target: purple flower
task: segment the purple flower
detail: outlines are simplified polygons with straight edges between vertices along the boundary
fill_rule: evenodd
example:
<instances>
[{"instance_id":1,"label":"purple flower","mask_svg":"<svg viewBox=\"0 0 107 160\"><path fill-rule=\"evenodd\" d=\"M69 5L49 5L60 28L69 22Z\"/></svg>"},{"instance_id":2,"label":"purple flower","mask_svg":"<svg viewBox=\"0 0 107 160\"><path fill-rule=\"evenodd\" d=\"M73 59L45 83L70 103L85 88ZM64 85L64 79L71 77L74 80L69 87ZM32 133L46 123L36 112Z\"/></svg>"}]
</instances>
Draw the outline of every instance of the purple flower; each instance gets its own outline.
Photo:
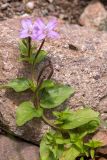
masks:
<instances>
[{"instance_id":1,"label":"purple flower","mask_svg":"<svg viewBox=\"0 0 107 160\"><path fill-rule=\"evenodd\" d=\"M34 35L33 34L34 25L33 25L31 20L27 18L28 19L23 19L21 22L22 28L20 32L20 38L24 38L31 37L33 40Z\"/></svg>"},{"instance_id":2,"label":"purple flower","mask_svg":"<svg viewBox=\"0 0 107 160\"><path fill-rule=\"evenodd\" d=\"M49 21L47 25L45 25L45 24L42 20L38 18L34 24L34 31L33 29L34 33L34 39L37 40L42 40L46 38L50 38L54 39L59 37L59 34L56 32L55 31L56 25L57 27L57 23L56 19L53 19Z\"/></svg>"}]
</instances>

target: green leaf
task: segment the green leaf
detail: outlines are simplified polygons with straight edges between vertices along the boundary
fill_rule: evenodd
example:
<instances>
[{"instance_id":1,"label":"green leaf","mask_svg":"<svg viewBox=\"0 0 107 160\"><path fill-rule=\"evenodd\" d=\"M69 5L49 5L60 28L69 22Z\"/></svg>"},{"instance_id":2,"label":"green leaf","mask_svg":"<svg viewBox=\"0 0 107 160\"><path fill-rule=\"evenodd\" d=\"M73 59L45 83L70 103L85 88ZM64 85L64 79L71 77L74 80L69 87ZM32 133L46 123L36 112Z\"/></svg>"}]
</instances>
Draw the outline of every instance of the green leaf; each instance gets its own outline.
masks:
<instances>
[{"instance_id":1,"label":"green leaf","mask_svg":"<svg viewBox=\"0 0 107 160\"><path fill-rule=\"evenodd\" d=\"M14 80L11 80L9 83L2 86L2 87L6 88L4 87L8 88L11 88L17 92L21 92L26 90L30 88L29 84L29 80L28 80L24 78L18 78Z\"/></svg>"},{"instance_id":2,"label":"green leaf","mask_svg":"<svg viewBox=\"0 0 107 160\"><path fill-rule=\"evenodd\" d=\"M30 57L30 58L25 56L24 58L23 56L19 58L21 59L19 60L29 62L31 64L35 63L36 64L41 63L39 62L43 61L47 54L47 52L43 50L41 50L39 54L36 59L35 61L35 59L36 53L32 53ZM30 50L33 52L32 50L34 49Z\"/></svg>"},{"instance_id":3,"label":"green leaf","mask_svg":"<svg viewBox=\"0 0 107 160\"><path fill-rule=\"evenodd\" d=\"M81 132L80 130L81 126L80 128L73 130L72 129L69 133L71 142L73 143L78 142L78 141L83 139L87 134L86 130L85 132Z\"/></svg>"},{"instance_id":4,"label":"green leaf","mask_svg":"<svg viewBox=\"0 0 107 160\"><path fill-rule=\"evenodd\" d=\"M47 88L49 88L54 87L55 84L54 83L52 80L44 80L40 88L40 90Z\"/></svg>"},{"instance_id":5,"label":"green leaf","mask_svg":"<svg viewBox=\"0 0 107 160\"><path fill-rule=\"evenodd\" d=\"M27 122L34 118L35 117L39 118L40 117L42 116L43 112L43 110L41 108L37 109L35 108L32 102L28 101L21 103L17 109L16 112L16 122L18 126L22 126L23 125Z\"/></svg>"},{"instance_id":6,"label":"green leaf","mask_svg":"<svg viewBox=\"0 0 107 160\"><path fill-rule=\"evenodd\" d=\"M99 120L98 115L99 117L99 113L97 112L96 112L90 108L83 108L85 109L80 109L75 112L71 112L71 117L69 114L69 118L63 115L63 116L65 119L62 118L62 121L60 116L59 121L61 121L64 123L60 124L60 127L63 129L74 129L86 124L90 122L95 120Z\"/></svg>"},{"instance_id":7,"label":"green leaf","mask_svg":"<svg viewBox=\"0 0 107 160\"><path fill-rule=\"evenodd\" d=\"M84 157L81 157L80 160L84 160Z\"/></svg>"},{"instance_id":8,"label":"green leaf","mask_svg":"<svg viewBox=\"0 0 107 160\"><path fill-rule=\"evenodd\" d=\"M86 124L74 129L69 132L70 138L72 143L73 142L77 142L77 141L82 139L87 135L96 131L99 126L100 123L98 118L96 118L96 120L91 121L88 123L86 123Z\"/></svg>"},{"instance_id":9,"label":"green leaf","mask_svg":"<svg viewBox=\"0 0 107 160\"><path fill-rule=\"evenodd\" d=\"M35 64L37 64L44 60L44 59L48 53L46 51L42 50L41 50L38 55L35 61Z\"/></svg>"},{"instance_id":10,"label":"green leaf","mask_svg":"<svg viewBox=\"0 0 107 160\"><path fill-rule=\"evenodd\" d=\"M86 132L88 134L92 133L96 131L100 124L100 122L99 118L96 118L94 119L88 123L82 126L77 130L79 130L79 134L80 132L81 134Z\"/></svg>"},{"instance_id":11,"label":"green leaf","mask_svg":"<svg viewBox=\"0 0 107 160\"><path fill-rule=\"evenodd\" d=\"M34 93L35 91L37 87L37 86L36 82L34 82L31 80L29 80L29 84L30 88Z\"/></svg>"},{"instance_id":12,"label":"green leaf","mask_svg":"<svg viewBox=\"0 0 107 160\"><path fill-rule=\"evenodd\" d=\"M63 152L63 153L61 157L61 158L58 159L60 160L75 160L80 154L79 150L73 146L71 148Z\"/></svg>"},{"instance_id":13,"label":"green leaf","mask_svg":"<svg viewBox=\"0 0 107 160\"><path fill-rule=\"evenodd\" d=\"M28 50L27 45L25 40L20 40L19 43L19 48L21 55L27 55L28 54Z\"/></svg>"},{"instance_id":14,"label":"green leaf","mask_svg":"<svg viewBox=\"0 0 107 160\"><path fill-rule=\"evenodd\" d=\"M84 150L83 145L83 140L78 140L78 141L74 143L79 150L79 151L83 152L83 148Z\"/></svg>"},{"instance_id":15,"label":"green leaf","mask_svg":"<svg viewBox=\"0 0 107 160\"><path fill-rule=\"evenodd\" d=\"M91 158L93 159L95 155L95 152L92 148L90 151Z\"/></svg>"},{"instance_id":16,"label":"green leaf","mask_svg":"<svg viewBox=\"0 0 107 160\"><path fill-rule=\"evenodd\" d=\"M25 61L29 61L28 56L28 42L29 44L28 39L23 39L19 41L19 48L21 55L21 59L19 60ZM30 53L32 56L33 52L35 52L35 51L37 47L36 48L35 44L32 44L31 46Z\"/></svg>"},{"instance_id":17,"label":"green leaf","mask_svg":"<svg viewBox=\"0 0 107 160\"><path fill-rule=\"evenodd\" d=\"M43 160L57 160L54 156L54 155L50 149L50 146L47 144L48 142L46 135L42 138L42 140L40 144L40 159Z\"/></svg>"},{"instance_id":18,"label":"green leaf","mask_svg":"<svg viewBox=\"0 0 107 160\"><path fill-rule=\"evenodd\" d=\"M91 140L87 143L84 144L89 147L94 149L102 146L102 142L94 140Z\"/></svg>"},{"instance_id":19,"label":"green leaf","mask_svg":"<svg viewBox=\"0 0 107 160\"><path fill-rule=\"evenodd\" d=\"M51 130L51 131L48 132L45 136L44 138L43 136L43 144L41 144L42 146L41 147L45 146L44 147L43 149L42 147L42 151L43 151L44 151L44 154L46 153L46 150L48 151L48 156L45 158L49 159L50 157L50 156L54 158L52 159L59 160L59 158L62 154L64 150L64 142L62 143L61 139L65 139L62 137L62 134L60 132ZM41 157L43 157L46 155L43 156L43 155L41 152ZM45 149L46 149L45 151L43 150ZM60 141L59 139L60 137Z\"/></svg>"},{"instance_id":20,"label":"green leaf","mask_svg":"<svg viewBox=\"0 0 107 160\"><path fill-rule=\"evenodd\" d=\"M50 88L46 88L46 90L42 96L41 98L41 102L40 103L41 107L50 109L53 108L54 108L60 105L61 104L68 98L72 95L74 94L74 89L66 85L64 86L65 85L61 85L55 84L54 86Z\"/></svg>"},{"instance_id":21,"label":"green leaf","mask_svg":"<svg viewBox=\"0 0 107 160\"><path fill-rule=\"evenodd\" d=\"M48 160L49 158L50 151L48 145L46 143L46 137L45 135L42 139L42 140L40 144L40 154L41 160L46 160L47 159Z\"/></svg>"}]
</instances>

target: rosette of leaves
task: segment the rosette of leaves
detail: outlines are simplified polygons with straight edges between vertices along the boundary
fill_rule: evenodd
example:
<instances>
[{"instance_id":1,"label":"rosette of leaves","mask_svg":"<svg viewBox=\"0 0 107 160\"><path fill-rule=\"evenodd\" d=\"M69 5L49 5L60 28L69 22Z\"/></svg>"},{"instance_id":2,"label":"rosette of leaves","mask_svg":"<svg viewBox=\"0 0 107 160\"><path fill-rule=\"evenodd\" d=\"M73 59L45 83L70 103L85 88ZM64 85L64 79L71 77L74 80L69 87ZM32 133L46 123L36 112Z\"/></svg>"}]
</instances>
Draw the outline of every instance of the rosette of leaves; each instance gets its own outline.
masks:
<instances>
[{"instance_id":1,"label":"rosette of leaves","mask_svg":"<svg viewBox=\"0 0 107 160\"><path fill-rule=\"evenodd\" d=\"M86 143L86 137L95 132L98 128L100 124L99 115L99 113L92 110L93 109L87 108L83 108L85 109L80 109L76 111L71 111L68 109L62 112L55 112L54 114L56 117L55 123L59 129L60 130L52 130L47 133L43 138L40 145L40 150L41 160L45 160L45 158L48 160L74 160L78 157L80 157L81 160L85 160L84 157L90 157L93 159L95 155L95 149L101 146L102 145L101 142L93 140L92 141L89 137Z\"/></svg>"}]
</instances>

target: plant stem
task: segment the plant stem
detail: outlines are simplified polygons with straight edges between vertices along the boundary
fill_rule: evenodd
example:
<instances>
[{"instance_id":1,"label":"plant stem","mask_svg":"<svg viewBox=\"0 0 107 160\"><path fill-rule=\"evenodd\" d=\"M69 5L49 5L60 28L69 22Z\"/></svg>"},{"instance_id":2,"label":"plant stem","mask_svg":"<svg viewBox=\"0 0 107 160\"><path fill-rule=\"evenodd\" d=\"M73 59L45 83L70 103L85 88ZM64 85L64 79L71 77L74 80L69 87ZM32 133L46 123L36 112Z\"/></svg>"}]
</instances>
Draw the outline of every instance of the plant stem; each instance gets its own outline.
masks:
<instances>
[{"instance_id":1,"label":"plant stem","mask_svg":"<svg viewBox=\"0 0 107 160\"><path fill-rule=\"evenodd\" d=\"M42 118L45 123L48 124L48 125L56 130L57 128L59 131L60 128L56 126L48 119L47 120L47 116L46 118L44 114L43 114Z\"/></svg>"},{"instance_id":2,"label":"plant stem","mask_svg":"<svg viewBox=\"0 0 107 160\"><path fill-rule=\"evenodd\" d=\"M35 70L35 61L39 54L39 52L40 52L42 47L43 47L45 40L44 38L38 50L34 59L34 61L32 65L32 69L31 73L32 81L35 81L34 74L35 74L34 70L35 72L34 68Z\"/></svg>"},{"instance_id":3,"label":"plant stem","mask_svg":"<svg viewBox=\"0 0 107 160\"><path fill-rule=\"evenodd\" d=\"M34 83L35 81L35 67L36 66L32 65L31 72L31 78Z\"/></svg>"},{"instance_id":4,"label":"plant stem","mask_svg":"<svg viewBox=\"0 0 107 160\"><path fill-rule=\"evenodd\" d=\"M41 50L44 44L45 40L44 38L36 54L33 65L35 65L35 61L39 54L39 53Z\"/></svg>"},{"instance_id":5,"label":"plant stem","mask_svg":"<svg viewBox=\"0 0 107 160\"><path fill-rule=\"evenodd\" d=\"M35 83L35 61L38 56L40 52L42 47L43 47L45 40L44 38L36 54L33 62L32 67L31 75L33 83ZM39 98L37 92L39 87L40 87L39 85L34 93L33 100L35 106L39 107ZM37 77L36 80L37 82ZM38 82L37 83L38 85ZM35 101L35 99L36 99L36 100Z\"/></svg>"},{"instance_id":6,"label":"plant stem","mask_svg":"<svg viewBox=\"0 0 107 160\"><path fill-rule=\"evenodd\" d=\"M32 38L28 37L28 57L30 58L31 46L31 39Z\"/></svg>"}]
</instances>

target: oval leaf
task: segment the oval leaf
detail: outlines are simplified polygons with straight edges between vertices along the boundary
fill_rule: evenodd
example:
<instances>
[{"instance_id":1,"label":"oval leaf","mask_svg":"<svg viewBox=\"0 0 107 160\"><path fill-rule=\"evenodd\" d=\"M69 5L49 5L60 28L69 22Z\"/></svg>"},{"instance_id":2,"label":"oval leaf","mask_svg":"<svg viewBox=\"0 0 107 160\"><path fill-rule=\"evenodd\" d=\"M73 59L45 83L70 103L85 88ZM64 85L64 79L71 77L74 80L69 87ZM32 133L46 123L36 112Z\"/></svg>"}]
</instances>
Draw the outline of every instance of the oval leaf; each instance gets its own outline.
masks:
<instances>
[{"instance_id":1,"label":"oval leaf","mask_svg":"<svg viewBox=\"0 0 107 160\"><path fill-rule=\"evenodd\" d=\"M40 90L47 88L50 88L54 86L55 85L53 81L51 80L44 80L40 88Z\"/></svg>"},{"instance_id":2,"label":"oval leaf","mask_svg":"<svg viewBox=\"0 0 107 160\"><path fill-rule=\"evenodd\" d=\"M12 80L7 84L2 86L2 88L5 87L3 88L8 87L6 88L11 88L17 92L21 92L26 90L30 88L29 82L30 81L24 78L18 78L14 80Z\"/></svg>"},{"instance_id":3,"label":"oval leaf","mask_svg":"<svg viewBox=\"0 0 107 160\"><path fill-rule=\"evenodd\" d=\"M64 129L74 129L78 127L82 126L92 121L97 121L99 125L99 117L98 119L99 114L100 113L96 112L93 110L89 108L83 108L85 109L80 109L73 113L73 111L70 117L69 115L69 119L67 119L66 123L63 123L60 127Z\"/></svg>"},{"instance_id":4,"label":"oval leaf","mask_svg":"<svg viewBox=\"0 0 107 160\"><path fill-rule=\"evenodd\" d=\"M74 89L66 85L61 85L55 84L54 86L50 88L46 88L46 90L42 96L41 98L41 102L40 103L41 107L51 109L49 108L54 108L60 105L61 104L68 98L72 95L74 94Z\"/></svg>"},{"instance_id":5,"label":"oval leaf","mask_svg":"<svg viewBox=\"0 0 107 160\"><path fill-rule=\"evenodd\" d=\"M22 126L23 125L27 122L34 118L35 117L41 117L43 113L43 111L40 107L37 111L33 104L33 103L29 101L25 101L27 102L22 102L24 103L20 104L16 111L16 122L18 126Z\"/></svg>"},{"instance_id":6,"label":"oval leaf","mask_svg":"<svg viewBox=\"0 0 107 160\"><path fill-rule=\"evenodd\" d=\"M21 55L27 55L28 51L27 45L25 40L20 40L19 44L19 48Z\"/></svg>"}]
</instances>

